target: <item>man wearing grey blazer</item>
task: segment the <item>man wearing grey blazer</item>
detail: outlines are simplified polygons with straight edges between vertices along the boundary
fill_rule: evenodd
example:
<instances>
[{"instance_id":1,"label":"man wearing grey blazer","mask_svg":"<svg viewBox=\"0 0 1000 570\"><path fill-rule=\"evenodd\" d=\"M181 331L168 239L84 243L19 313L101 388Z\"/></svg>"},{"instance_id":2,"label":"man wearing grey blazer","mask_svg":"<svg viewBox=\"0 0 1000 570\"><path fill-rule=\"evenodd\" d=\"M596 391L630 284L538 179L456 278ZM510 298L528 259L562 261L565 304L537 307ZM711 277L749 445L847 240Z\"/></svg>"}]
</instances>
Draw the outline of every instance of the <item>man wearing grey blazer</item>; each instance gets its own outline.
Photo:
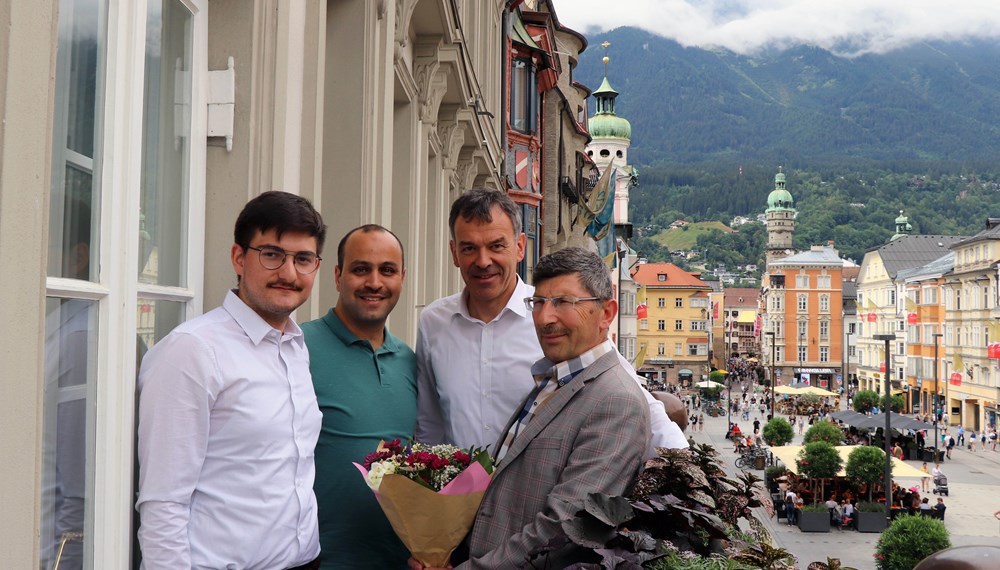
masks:
<instances>
[{"instance_id":1,"label":"man wearing grey blazer","mask_svg":"<svg viewBox=\"0 0 1000 570\"><path fill-rule=\"evenodd\" d=\"M617 311L608 270L600 256L578 248L567 248L541 258L534 270L535 295L524 300L531 311L544 357L531 368L537 385L509 421L495 447L497 466L475 520L469 539L470 559L457 568L518 568L530 565L529 553L546 545L561 534L559 521L582 509L582 501L589 493L624 494L641 467L649 434L649 409L637 383L621 366L614 347L607 339L608 329ZM536 561L543 567L561 568L578 560L579 553L568 547L548 553L548 562Z\"/></svg>"}]
</instances>

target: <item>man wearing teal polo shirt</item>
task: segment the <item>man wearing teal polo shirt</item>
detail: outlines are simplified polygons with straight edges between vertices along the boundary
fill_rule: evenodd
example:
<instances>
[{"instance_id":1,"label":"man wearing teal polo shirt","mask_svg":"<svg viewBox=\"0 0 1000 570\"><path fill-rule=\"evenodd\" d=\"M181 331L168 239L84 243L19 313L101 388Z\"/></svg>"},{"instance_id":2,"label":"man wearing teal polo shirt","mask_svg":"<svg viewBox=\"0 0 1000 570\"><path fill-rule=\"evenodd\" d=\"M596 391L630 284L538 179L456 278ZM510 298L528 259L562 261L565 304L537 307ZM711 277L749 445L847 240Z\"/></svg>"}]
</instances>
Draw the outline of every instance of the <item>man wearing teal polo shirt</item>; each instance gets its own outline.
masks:
<instances>
[{"instance_id":1,"label":"man wearing teal polo shirt","mask_svg":"<svg viewBox=\"0 0 1000 570\"><path fill-rule=\"evenodd\" d=\"M377 502L352 462L360 462L383 440L409 440L414 432L416 419L416 368L414 352L385 328L386 319L398 301L405 273L402 245L396 236L384 227L371 224L351 230L338 244L338 262L334 273L339 294L338 304L323 317L302 325L310 357L310 368L323 421L316 451L316 478L314 488L318 505L322 568L405 568L409 553L397 538Z\"/></svg>"}]
</instances>

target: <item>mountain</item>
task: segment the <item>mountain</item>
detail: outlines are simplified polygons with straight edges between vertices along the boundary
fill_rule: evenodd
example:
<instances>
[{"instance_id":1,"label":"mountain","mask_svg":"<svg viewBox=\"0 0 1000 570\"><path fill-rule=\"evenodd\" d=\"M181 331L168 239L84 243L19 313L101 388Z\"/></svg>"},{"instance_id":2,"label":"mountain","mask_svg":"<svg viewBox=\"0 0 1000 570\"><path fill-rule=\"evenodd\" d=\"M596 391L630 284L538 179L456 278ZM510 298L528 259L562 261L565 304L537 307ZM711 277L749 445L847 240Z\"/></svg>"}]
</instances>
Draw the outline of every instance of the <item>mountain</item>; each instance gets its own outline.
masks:
<instances>
[{"instance_id":1,"label":"mountain","mask_svg":"<svg viewBox=\"0 0 1000 570\"><path fill-rule=\"evenodd\" d=\"M988 164L1000 156L1000 77L1000 43L983 41L972 43L924 43L884 54L847 58L816 47L805 46L747 56L720 49L686 48L672 41L629 27L587 37L589 44L575 72L575 79L596 89L604 74L601 42L610 41L608 78L620 95L615 110L633 123L631 160L638 165L669 163L751 162L792 165L885 163L890 162Z\"/></svg>"}]
</instances>

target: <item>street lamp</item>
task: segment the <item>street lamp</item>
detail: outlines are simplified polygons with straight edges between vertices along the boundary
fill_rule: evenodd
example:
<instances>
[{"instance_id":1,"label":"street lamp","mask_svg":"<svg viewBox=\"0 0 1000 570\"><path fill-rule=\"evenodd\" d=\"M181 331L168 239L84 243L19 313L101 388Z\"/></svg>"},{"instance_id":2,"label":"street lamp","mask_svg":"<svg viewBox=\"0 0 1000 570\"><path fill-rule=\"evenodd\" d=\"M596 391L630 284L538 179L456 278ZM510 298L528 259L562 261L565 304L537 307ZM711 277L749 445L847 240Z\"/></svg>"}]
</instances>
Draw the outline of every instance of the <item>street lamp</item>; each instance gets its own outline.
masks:
<instances>
[{"instance_id":1,"label":"street lamp","mask_svg":"<svg viewBox=\"0 0 1000 570\"><path fill-rule=\"evenodd\" d=\"M771 358L770 365L771 363L770 384L771 391L770 406L770 419L773 419L774 415L775 385L775 374L774 376L775 368L775 331L768 331L764 334L770 338L771 350Z\"/></svg>"},{"instance_id":2,"label":"street lamp","mask_svg":"<svg viewBox=\"0 0 1000 570\"><path fill-rule=\"evenodd\" d=\"M932 396L932 412L934 419L934 436L933 459L937 463L939 441L938 436L938 429L939 419L938 415L939 373L939 339L944 335L941 333L933 333L934 341L934 393Z\"/></svg>"},{"instance_id":3,"label":"street lamp","mask_svg":"<svg viewBox=\"0 0 1000 570\"><path fill-rule=\"evenodd\" d=\"M885 359L885 402L883 412L885 416L884 439L885 464L884 471L884 489L886 501L885 510L888 525L891 520L892 493L891 484L891 449L890 445L891 433L891 376L892 368L889 361L891 356L890 347L890 342L896 338L894 334L874 334L874 340L884 341Z\"/></svg>"},{"instance_id":4,"label":"street lamp","mask_svg":"<svg viewBox=\"0 0 1000 570\"><path fill-rule=\"evenodd\" d=\"M801 386L804 367L803 363L804 359L806 350L804 350L804 339L805 335L801 333L799 335L799 342L797 348L799 364L799 371L798 382Z\"/></svg>"}]
</instances>

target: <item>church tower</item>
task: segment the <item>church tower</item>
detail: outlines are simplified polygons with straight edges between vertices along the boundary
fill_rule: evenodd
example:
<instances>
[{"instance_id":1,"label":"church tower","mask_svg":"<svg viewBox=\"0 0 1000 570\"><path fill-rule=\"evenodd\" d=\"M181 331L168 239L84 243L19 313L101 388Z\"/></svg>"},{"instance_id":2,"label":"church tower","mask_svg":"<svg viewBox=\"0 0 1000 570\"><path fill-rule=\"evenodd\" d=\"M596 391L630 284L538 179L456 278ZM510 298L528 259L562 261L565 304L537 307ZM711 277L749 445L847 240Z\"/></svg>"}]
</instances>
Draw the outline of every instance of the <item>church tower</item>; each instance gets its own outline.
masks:
<instances>
[{"instance_id":1,"label":"church tower","mask_svg":"<svg viewBox=\"0 0 1000 570\"><path fill-rule=\"evenodd\" d=\"M785 187L785 175L779 166L779 171L775 176L775 187L768 197L768 207L765 212L766 223L768 236L766 256L767 272L770 275L770 266L773 262L793 254L792 245L796 213L792 196Z\"/></svg>"}]
</instances>

